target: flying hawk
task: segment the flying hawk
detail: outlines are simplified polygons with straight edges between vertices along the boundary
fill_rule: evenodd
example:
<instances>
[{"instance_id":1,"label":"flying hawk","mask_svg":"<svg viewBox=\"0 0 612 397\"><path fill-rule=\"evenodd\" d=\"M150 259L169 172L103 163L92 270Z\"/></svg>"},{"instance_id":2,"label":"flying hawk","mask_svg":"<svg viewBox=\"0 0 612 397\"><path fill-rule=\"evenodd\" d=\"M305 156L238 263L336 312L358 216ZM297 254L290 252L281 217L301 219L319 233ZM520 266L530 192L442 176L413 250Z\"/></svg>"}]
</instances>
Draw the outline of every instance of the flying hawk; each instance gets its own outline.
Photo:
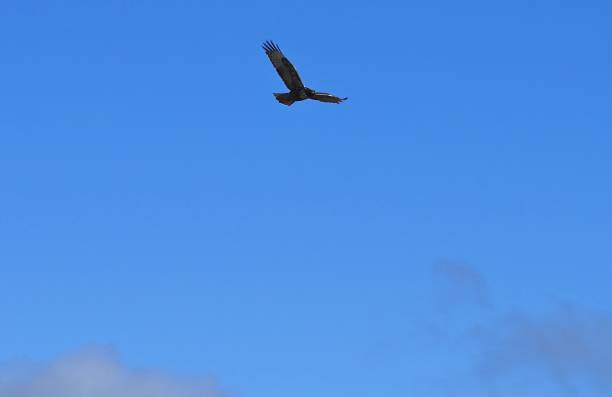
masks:
<instances>
[{"instance_id":1,"label":"flying hawk","mask_svg":"<svg viewBox=\"0 0 612 397\"><path fill-rule=\"evenodd\" d=\"M296 101L301 101L307 99L314 99L322 102L339 103L347 99L338 97L327 93L317 92L304 86L297 71L291 63L283 54L278 46L271 41L266 41L262 46L282 80L290 91L289 93L275 93L273 94L279 102L290 107Z\"/></svg>"}]
</instances>

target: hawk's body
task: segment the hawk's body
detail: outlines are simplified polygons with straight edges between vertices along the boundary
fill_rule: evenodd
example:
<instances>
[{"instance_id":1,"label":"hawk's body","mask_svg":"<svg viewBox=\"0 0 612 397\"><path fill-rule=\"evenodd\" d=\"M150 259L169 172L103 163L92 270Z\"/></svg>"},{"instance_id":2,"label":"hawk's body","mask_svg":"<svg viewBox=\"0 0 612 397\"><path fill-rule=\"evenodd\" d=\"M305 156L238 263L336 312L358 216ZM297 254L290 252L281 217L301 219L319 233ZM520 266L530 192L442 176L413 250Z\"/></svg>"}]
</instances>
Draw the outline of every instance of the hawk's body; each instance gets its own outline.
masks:
<instances>
[{"instance_id":1,"label":"hawk's body","mask_svg":"<svg viewBox=\"0 0 612 397\"><path fill-rule=\"evenodd\" d=\"M265 41L263 48L268 56L279 75L287 87L291 91L288 93L274 93L274 95L279 102L289 106L295 102L307 99L312 99L324 102L339 103L347 99L338 97L331 94L318 92L304 86L298 73L291 63L282 53L279 47L271 41Z\"/></svg>"}]
</instances>

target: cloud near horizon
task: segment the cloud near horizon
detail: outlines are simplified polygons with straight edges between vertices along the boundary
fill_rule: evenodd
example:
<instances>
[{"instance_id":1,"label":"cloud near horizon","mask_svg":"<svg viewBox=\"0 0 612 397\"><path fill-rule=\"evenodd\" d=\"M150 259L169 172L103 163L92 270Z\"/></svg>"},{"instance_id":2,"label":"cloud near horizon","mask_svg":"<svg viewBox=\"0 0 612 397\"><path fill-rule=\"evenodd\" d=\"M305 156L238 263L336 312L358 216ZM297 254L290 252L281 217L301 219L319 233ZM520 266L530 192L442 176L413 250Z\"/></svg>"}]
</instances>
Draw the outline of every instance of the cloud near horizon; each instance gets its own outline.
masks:
<instances>
[{"instance_id":1,"label":"cloud near horizon","mask_svg":"<svg viewBox=\"0 0 612 397\"><path fill-rule=\"evenodd\" d=\"M10 366L0 370L0 397L163 397L226 397L211 380L198 380L182 378L149 370L137 370L126 367L113 352L100 349L86 349L59 358L39 368L25 370L16 370Z\"/></svg>"},{"instance_id":2,"label":"cloud near horizon","mask_svg":"<svg viewBox=\"0 0 612 397\"><path fill-rule=\"evenodd\" d=\"M554 306L538 313L525 308L515 308L512 312L504 311L498 304L494 307L490 303L494 294L485 277L477 270L468 264L452 262L442 262L433 267L433 273L447 305L462 313L471 313L458 318L472 320L470 335L464 340L467 346L472 346L475 350L473 368L484 382L494 379L503 384L509 379L523 379L525 385L529 385L534 377L557 386L564 395L574 395L585 388L609 393L612 389L612 313L593 310L588 308L569 304ZM467 305L476 310L478 314L462 311ZM454 321L452 317L445 317L445 321ZM485 307L492 310L482 311ZM447 329L453 329L446 323Z\"/></svg>"},{"instance_id":3,"label":"cloud near horizon","mask_svg":"<svg viewBox=\"0 0 612 397\"><path fill-rule=\"evenodd\" d=\"M486 376L498 376L511 373L541 373L568 391L582 385L589 385L600 390L612 390L612 316L605 313L594 312L587 309L564 305L556 310L537 315L521 312L510 315L491 327L489 336L480 341L483 351L482 374Z\"/></svg>"}]
</instances>

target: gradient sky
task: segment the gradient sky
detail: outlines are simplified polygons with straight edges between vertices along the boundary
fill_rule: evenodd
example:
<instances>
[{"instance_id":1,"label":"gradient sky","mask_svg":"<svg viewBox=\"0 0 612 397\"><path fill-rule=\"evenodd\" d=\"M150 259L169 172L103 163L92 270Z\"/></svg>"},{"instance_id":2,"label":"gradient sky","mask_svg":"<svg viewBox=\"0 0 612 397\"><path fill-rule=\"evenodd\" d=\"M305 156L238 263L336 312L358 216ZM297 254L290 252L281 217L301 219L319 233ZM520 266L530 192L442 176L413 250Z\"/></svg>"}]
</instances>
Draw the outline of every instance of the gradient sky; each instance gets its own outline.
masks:
<instances>
[{"instance_id":1,"label":"gradient sky","mask_svg":"<svg viewBox=\"0 0 612 397\"><path fill-rule=\"evenodd\" d=\"M0 367L19 361L49 362L91 345L115 350L127 368L153 368L168 373L213 376L231 397L570 396L609 396L612 376L612 69L612 3L606 0L568 1L557 0L388 2L60 1L4 1L0 15L1 70L0 125ZM307 86L351 98L340 106L307 101L285 108L271 94L285 89L259 45L268 38L276 41L300 72Z\"/></svg>"}]
</instances>

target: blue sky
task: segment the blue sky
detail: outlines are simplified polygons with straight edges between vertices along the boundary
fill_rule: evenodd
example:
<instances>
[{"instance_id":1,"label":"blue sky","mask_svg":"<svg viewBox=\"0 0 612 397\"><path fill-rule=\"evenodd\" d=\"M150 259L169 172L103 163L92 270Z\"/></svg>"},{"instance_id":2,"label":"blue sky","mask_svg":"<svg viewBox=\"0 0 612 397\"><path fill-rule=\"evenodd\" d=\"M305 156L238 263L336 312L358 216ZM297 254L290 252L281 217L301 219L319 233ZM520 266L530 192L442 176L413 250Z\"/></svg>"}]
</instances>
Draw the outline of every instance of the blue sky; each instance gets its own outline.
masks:
<instances>
[{"instance_id":1,"label":"blue sky","mask_svg":"<svg viewBox=\"0 0 612 397\"><path fill-rule=\"evenodd\" d=\"M92 346L117 352L122 370L153 368L169 374L213 376L227 393L235 397L378 396L510 396L601 396L612 391L611 315L612 238L612 56L610 52L612 5L609 1L544 1L324 2L315 2L5 1L0 18L2 93L0 97L0 307L0 367L23 361L51 363ZM259 45L268 38L276 41L297 68L307 86L351 98L339 105L305 101L285 108L271 94L285 89ZM0 397L17 397L1 389Z\"/></svg>"}]
</instances>

